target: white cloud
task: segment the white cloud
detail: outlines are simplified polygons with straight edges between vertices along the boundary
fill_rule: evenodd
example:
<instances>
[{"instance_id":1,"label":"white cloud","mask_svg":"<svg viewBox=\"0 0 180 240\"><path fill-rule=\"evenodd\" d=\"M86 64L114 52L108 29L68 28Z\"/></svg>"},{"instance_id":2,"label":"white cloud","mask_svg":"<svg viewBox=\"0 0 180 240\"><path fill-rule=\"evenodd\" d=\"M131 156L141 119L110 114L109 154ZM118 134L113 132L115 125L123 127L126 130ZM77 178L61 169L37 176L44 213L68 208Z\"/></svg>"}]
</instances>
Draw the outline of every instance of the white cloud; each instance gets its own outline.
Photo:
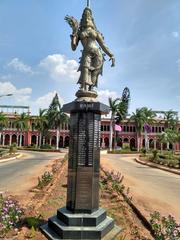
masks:
<instances>
[{"instance_id":1,"label":"white cloud","mask_svg":"<svg viewBox=\"0 0 180 240\"><path fill-rule=\"evenodd\" d=\"M17 71L24 73L30 73L32 74L33 72L30 66L29 66L25 64L17 58L15 58L11 60L7 65L9 67Z\"/></svg>"},{"instance_id":2,"label":"white cloud","mask_svg":"<svg viewBox=\"0 0 180 240\"><path fill-rule=\"evenodd\" d=\"M50 92L45 95L38 98L32 103L32 108L36 110L36 113L39 109L39 108L43 109L47 109L52 101L52 100L56 93L56 91L52 91L54 92ZM64 101L59 95L58 98L59 96L59 100L61 104L61 106L63 105Z\"/></svg>"},{"instance_id":3,"label":"white cloud","mask_svg":"<svg viewBox=\"0 0 180 240\"><path fill-rule=\"evenodd\" d=\"M98 100L103 103L106 104L108 104L108 98L110 98L110 97L114 99L117 98L118 98L118 94L114 91L111 91L107 89L106 90L102 90L98 91Z\"/></svg>"},{"instance_id":4,"label":"white cloud","mask_svg":"<svg viewBox=\"0 0 180 240\"><path fill-rule=\"evenodd\" d=\"M79 75L79 74L77 71L78 67L78 63L74 60L68 60L66 57L66 56L59 54L54 54L52 55L48 55L47 57L40 61L40 67L46 70L49 74L52 79L61 82L69 80L77 80Z\"/></svg>"},{"instance_id":5,"label":"white cloud","mask_svg":"<svg viewBox=\"0 0 180 240\"><path fill-rule=\"evenodd\" d=\"M173 33L172 31L172 36L175 38L179 38L179 32L175 31Z\"/></svg>"},{"instance_id":6,"label":"white cloud","mask_svg":"<svg viewBox=\"0 0 180 240\"><path fill-rule=\"evenodd\" d=\"M20 103L20 102L23 103L29 99L32 92L32 89L30 88L22 88L18 89L10 82L0 82L0 95L13 94L13 96L12 96L15 102Z\"/></svg>"},{"instance_id":7,"label":"white cloud","mask_svg":"<svg viewBox=\"0 0 180 240\"><path fill-rule=\"evenodd\" d=\"M179 58L176 62L177 67L180 72L180 60Z\"/></svg>"}]
</instances>

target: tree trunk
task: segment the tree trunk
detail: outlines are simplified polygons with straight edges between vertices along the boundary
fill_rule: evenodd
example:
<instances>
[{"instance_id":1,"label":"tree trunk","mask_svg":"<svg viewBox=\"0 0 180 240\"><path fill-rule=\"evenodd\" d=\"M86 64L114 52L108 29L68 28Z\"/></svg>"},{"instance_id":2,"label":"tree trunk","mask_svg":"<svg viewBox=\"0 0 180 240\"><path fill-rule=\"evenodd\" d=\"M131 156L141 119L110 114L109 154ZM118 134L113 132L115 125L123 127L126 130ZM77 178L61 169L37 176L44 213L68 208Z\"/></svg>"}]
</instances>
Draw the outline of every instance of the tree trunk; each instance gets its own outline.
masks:
<instances>
[{"instance_id":1,"label":"tree trunk","mask_svg":"<svg viewBox=\"0 0 180 240\"><path fill-rule=\"evenodd\" d=\"M22 144L22 132L20 132L20 140L19 145L21 148Z\"/></svg>"},{"instance_id":2,"label":"tree trunk","mask_svg":"<svg viewBox=\"0 0 180 240\"><path fill-rule=\"evenodd\" d=\"M144 131L145 141L145 148L147 152L148 149L148 134L146 130Z\"/></svg>"},{"instance_id":3,"label":"tree trunk","mask_svg":"<svg viewBox=\"0 0 180 240\"><path fill-rule=\"evenodd\" d=\"M140 149L140 140L138 132L137 134L137 150L139 153Z\"/></svg>"},{"instance_id":4,"label":"tree trunk","mask_svg":"<svg viewBox=\"0 0 180 240\"><path fill-rule=\"evenodd\" d=\"M39 148L41 146L42 138L42 133L40 131L39 142Z\"/></svg>"},{"instance_id":5,"label":"tree trunk","mask_svg":"<svg viewBox=\"0 0 180 240\"><path fill-rule=\"evenodd\" d=\"M0 131L0 146L1 144L1 139L2 133Z\"/></svg>"}]
</instances>

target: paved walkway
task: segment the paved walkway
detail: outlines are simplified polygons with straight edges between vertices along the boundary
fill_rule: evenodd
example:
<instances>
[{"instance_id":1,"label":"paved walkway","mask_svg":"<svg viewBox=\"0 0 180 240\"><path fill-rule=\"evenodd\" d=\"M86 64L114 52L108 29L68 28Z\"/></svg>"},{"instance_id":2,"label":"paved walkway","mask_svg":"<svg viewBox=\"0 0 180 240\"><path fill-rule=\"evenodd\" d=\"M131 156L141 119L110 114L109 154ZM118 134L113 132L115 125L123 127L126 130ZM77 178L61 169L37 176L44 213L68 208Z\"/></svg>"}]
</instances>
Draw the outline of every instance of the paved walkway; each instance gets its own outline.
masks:
<instances>
[{"instance_id":1,"label":"paved walkway","mask_svg":"<svg viewBox=\"0 0 180 240\"><path fill-rule=\"evenodd\" d=\"M125 177L124 181L125 185L130 187L130 191L133 197L133 200L148 218L149 217L149 213L155 211L159 211L163 214L167 215L170 214L174 215L180 223L180 209L179 205L180 201L180 176L157 169L145 166L139 164L134 161L135 156L128 156L122 155L108 154L101 157L101 163L104 167L118 171L122 173Z\"/></svg>"},{"instance_id":2,"label":"paved walkway","mask_svg":"<svg viewBox=\"0 0 180 240\"><path fill-rule=\"evenodd\" d=\"M12 194L21 194L24 190L24 192L29 190L33 186L37 185L37 180L38 176L41 176L45 171L50 170L54 159L63 158L66 153L39 152L23 151L19 151L22 155L22 157L18 159L13 160L2 163L0 163L0 192L8 192Z\"/></svg>"}]
</instances>

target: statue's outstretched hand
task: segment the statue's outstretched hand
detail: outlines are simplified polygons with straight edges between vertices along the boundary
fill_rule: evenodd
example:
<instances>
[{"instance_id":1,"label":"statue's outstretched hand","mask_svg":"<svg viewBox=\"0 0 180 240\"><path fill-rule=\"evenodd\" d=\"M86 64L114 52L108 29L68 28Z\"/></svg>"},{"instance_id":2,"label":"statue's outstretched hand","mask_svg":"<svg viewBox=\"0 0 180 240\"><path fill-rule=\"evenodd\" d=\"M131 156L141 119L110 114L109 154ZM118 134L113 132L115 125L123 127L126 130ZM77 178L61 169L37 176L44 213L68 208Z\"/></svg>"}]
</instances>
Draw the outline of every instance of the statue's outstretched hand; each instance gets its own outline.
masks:
<instances>
[{"instance_id":1,"label":"statue's outstretched hand","mask_svg":"<svg viewBox=\"0 0 180 240\"><path fill-rule=\"evenodd\" d=\"M109 61L112 61L111 67L114 67L115 65L115 59L113 55L112 57L110 57Z\"/></svg>"},{"instance_id":2,"label":"statue's outstretched hand","mask_svg":"<svg viewBox=\"0 0 180 240\"><path fill-rule=\"evenodd\" d=\"M70 26L72 28L73 34L77 34L79 26L79 23L78 22L74 17L66 15L65 18L65 20Z\"/></svg>"}]
</instances>

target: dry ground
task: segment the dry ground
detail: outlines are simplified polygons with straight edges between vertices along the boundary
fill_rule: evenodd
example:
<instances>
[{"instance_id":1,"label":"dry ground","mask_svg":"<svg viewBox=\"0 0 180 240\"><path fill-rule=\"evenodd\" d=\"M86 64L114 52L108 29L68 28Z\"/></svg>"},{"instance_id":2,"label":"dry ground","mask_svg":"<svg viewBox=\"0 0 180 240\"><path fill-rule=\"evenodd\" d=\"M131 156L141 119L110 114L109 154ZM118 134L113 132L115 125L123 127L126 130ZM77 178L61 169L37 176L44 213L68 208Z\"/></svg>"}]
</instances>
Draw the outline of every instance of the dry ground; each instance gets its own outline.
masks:
<instances>
[{"instance_id":1,"label":"dry ground","mask_svg":"<svg viewBox=\"0 0 180 240\"><path fill-rule=\"evenodd\" d=\"M24 208L25 210L25 217L24 222L26 222L26 217L36 217L40 216L41 220L40 222L41 224L47 221L48 217L55 215L57 209L64 206L66 202L66 196L67 168L67 162L62 163L62 159L54 161L51 166L46 166L46 170L50 170L51 167L55 173L53 182L42 190L39 190L33 187L28 194L18 196L18 199ZM116 239L123 240L121 239L130 240L149 240L153 239L149 233L136 216L132 210L122 197L112 192L112 190L107 188L106 190L101 190L100 196L101 196L100 204L103 208L107 209L108 215L114 218L117 225L121 227L123 230L119 237ZM28 239L41 240L46 239L38 230L36 231L27 227L24 223L23 225L21 228L8 234L8 236L3 238L5 240L24 240ZM34 184L34 179L32 183ZM39 172L40 174L43 172Z\"/></svg>"}]
</instances>

